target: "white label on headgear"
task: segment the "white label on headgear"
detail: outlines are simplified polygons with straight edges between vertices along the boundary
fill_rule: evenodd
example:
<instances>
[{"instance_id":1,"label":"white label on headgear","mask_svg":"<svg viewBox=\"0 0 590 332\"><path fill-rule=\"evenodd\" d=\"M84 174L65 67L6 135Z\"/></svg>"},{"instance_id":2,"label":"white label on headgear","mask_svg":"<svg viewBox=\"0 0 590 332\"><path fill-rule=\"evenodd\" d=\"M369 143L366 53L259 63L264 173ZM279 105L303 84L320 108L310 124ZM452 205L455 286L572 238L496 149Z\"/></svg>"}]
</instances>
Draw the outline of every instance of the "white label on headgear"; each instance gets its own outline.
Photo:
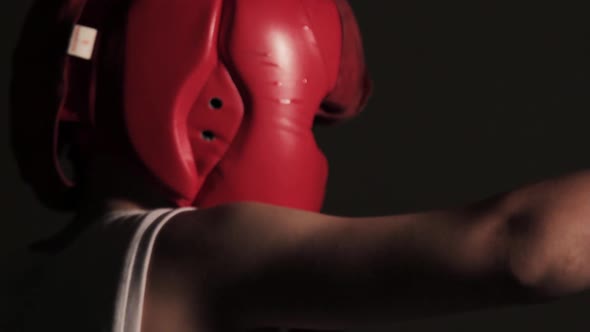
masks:
<instances>
[{"instance_id":1,"label":"white label on headgear","mask_svg":"<svg viewBox=\"0 0 590 332\"><path fill-rule=\"evenodd\" d=\"M97 30L93 28L80 25L75 25L70 41L68 49L68 54L72 56L78 57L83 59L90 60L92 57L97 35Z\"/></svg>"}]
</instances>

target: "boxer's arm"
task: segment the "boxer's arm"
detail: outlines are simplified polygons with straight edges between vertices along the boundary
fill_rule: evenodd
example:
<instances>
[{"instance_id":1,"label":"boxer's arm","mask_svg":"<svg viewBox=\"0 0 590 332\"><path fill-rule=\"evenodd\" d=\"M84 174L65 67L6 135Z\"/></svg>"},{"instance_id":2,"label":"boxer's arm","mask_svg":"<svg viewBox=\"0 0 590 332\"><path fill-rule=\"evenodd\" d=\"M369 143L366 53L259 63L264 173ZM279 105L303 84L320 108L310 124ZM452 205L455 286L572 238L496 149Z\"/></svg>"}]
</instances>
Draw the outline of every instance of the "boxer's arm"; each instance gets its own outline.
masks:
<instances>
[{"instance_id":1,"label":"boxer's arm","mask_svg":"<svg viewBox=\"0 0 590 332\"><path fill-rule=\"evenodd\" d=\"M223 305L218 311L234 312L236 319L246 326L275 325L318 327L346 327L366 323L388 322L495 306L534 302L558 295L584 289L590 282L589 259L590 217L590 174L579 174L541 183L464 208L394 216L363 218L341 218L256 204L241 204L196 212L172 223L165 233L166 247L177 255L186 252L185 264L195 267L195 276Z\"/></svg>"}]
</instances>

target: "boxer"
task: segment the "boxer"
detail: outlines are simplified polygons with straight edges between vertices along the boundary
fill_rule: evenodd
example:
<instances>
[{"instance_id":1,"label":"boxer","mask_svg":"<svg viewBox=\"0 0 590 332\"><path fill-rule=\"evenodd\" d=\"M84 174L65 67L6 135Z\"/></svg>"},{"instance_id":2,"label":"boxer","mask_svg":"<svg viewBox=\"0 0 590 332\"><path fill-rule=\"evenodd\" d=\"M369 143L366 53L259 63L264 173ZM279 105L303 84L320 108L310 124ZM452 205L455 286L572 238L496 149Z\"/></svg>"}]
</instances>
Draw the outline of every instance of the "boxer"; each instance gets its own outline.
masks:
<instances>
[{"instance_id":1,"label":"boxer","mask_svg":"<svg viewBox=\"0 0 590 332\"><path fill-rule=\"evenodd\" d=\"M138 0L132 1L46 0L35 2L16 51L12 95L12 133L14 150L22 175L45 205L56 210L76 212L72 224L54 238L35 244L34 249L53 254L27 319L29 330L142 331L211 331L273 326L296 328L347 328L368 322L393 321L500 305L530 303L586 289L590 282L587 208L584 198L590 190L590 176L584 172L536 184L463 207L410 214L365 218L349 218L319 214L329 167L310 130L314 124L339 122L357 115L366 103L371 87L363 57L362 40L350 6L343 0Z\"/></svg>"}]
</instances>

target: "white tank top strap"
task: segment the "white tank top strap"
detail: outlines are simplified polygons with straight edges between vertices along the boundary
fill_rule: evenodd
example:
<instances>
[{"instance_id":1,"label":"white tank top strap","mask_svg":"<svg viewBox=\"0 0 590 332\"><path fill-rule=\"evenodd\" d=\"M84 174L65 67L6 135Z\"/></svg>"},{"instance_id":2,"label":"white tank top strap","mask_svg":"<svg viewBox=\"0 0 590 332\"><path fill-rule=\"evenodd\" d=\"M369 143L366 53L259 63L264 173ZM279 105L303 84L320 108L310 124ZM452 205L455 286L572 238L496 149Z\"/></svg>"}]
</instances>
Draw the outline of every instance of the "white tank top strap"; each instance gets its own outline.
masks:
<instances>
[{"instance_id":1,"label":"white tank top strap","mask_svg":"<svg viewBox=\"0 0 590 332\"><path fill-rule=\"evenodd\" d=\"M112 212L101 216L65 250L43 262L43 271L37 286L31 291L30 299L23 309L23 329L28 332L45 331L55 331L70 332L78 331L95 332L140 332L145 289L149 264L156 239L162 227L176 215L195 208L178 208L180 209L137 210Z\"/></svg>"},{"instance_id":2,"label":"white tank top strap","mask_svg":"<svg viewBox=\"0 0 590 332\"><path fill-rule=\"evenodd\" d=\"M149 263L157 236L166 223L175 216L183 212L194 210L196 208L181 208L177 209L160 209L149 212L141 222L131 240L125 259L124 269L122 274L115 306L113 325L112 332L141 332L142 310L144 301Z\"/></svg>"}]
</instances>

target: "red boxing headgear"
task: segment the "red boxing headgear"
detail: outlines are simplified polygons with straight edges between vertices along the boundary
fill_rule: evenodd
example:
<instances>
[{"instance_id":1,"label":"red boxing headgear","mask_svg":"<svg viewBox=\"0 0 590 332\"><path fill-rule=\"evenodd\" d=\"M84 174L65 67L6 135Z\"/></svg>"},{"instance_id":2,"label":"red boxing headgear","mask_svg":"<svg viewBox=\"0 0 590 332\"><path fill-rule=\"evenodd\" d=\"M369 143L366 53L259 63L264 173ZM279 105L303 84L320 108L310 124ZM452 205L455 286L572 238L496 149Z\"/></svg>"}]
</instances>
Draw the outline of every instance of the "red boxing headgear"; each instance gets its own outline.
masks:
<instances>
[{"instance_id":1,"label":"red boxing headgear","mask_svg":"<svg viewBox=\"0 0 590 332\"><path fill-rule=\"evenodd\" d=\"M327 164L313 137L311 129L315 119L332 122L351 117L360 111L366 102L370 89L359 31L351 9L345 0L137 0L133 1L77 0L59 1L39 0L30 14L15 56L12 115L13 146L24 178L31 183L44 203L52 208L69 209L73 207L76 184L65 176L58 157L63 146L74 143L82 149L115 149L123 143L131 146L137 157L155 178L170 192L170 200L181 206L207 206L236 201L256 201L316 211L321 207L327 175ZM110 131L117 117L128 142L121 142ZM114 108L119 116L107 116Z\"/></svg>"}]
</instances>

